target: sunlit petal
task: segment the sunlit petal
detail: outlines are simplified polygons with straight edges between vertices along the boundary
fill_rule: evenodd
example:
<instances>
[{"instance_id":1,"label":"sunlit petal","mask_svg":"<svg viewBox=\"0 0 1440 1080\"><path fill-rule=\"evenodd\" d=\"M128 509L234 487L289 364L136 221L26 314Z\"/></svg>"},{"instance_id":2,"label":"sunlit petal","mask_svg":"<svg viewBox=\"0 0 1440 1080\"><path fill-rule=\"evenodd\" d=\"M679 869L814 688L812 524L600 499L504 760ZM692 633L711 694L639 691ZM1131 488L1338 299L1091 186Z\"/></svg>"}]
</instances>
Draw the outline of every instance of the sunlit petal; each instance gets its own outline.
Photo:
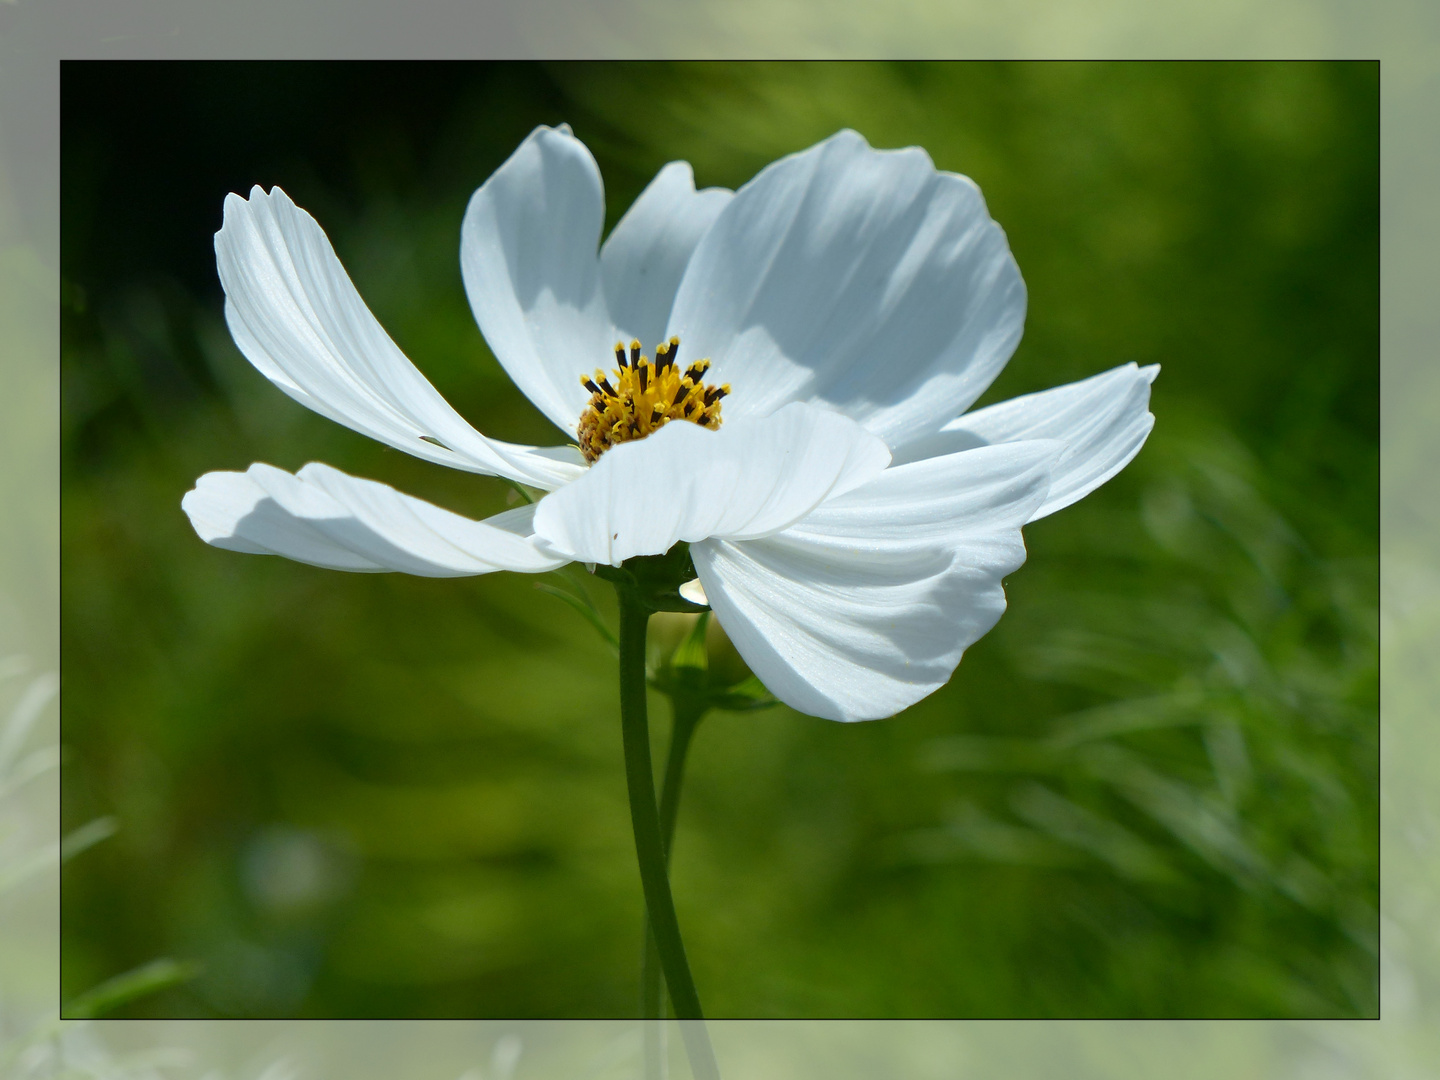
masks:
<instances>
[{"instance_id":1,"label":"sunlit petal","mask_svg":"<svg viewBox=\"0 0 1440 1080\"><path fill-rule=\"evenodd\" d=\"M535 520L536 531L554 549L581 561L618 565L631 556L663 553L679 541L696 541L711 537L735 539L763 536L789 526L825 501L870 481L884 470L891 456L881 441L841 415L797 402L768 418L741 419L713 432L686 421L673 421L643 441L624 443L607 452L583 478L542 499Z\"/></svg>"},{"instance_id":2,"label":"sunlit petal","mask_svg":"<svg viewBox=\"0 0 1440 1080\"><path fill-rule=\"evenodd\" d=\"M737 192L699 243L676 296L669 327L693 354L714 360L714 378L734 384L729 415L765 414L792 400L823 402L858 420L893 447L933 431L977 399L1008 360L1021 336L1026 306L1025 289L1003 232L990 217L978 188L966 177L937 171L923 149L875 151L854 131L843 131L818 145L770 165Z\"/></svg>"},{"instance_id":3,"label":"sunlit petal","mask_svg":"<svg viewBox=\"0 0 1440 1080\"><path fill-rule=\"evenodd\" d=\"M548 489L574 477L582 468L569 450L545 451L488 439L473 429L444 399L394 344L365 305L318 224L278 187L267 194L257 185L248 200L232 193L225 198L223 228L214 236L218 270L226 295L225 316L237 346L258 370L298 402L338 422L413 455L464 470L498 475Z\"/></svg>"}]
</instances>

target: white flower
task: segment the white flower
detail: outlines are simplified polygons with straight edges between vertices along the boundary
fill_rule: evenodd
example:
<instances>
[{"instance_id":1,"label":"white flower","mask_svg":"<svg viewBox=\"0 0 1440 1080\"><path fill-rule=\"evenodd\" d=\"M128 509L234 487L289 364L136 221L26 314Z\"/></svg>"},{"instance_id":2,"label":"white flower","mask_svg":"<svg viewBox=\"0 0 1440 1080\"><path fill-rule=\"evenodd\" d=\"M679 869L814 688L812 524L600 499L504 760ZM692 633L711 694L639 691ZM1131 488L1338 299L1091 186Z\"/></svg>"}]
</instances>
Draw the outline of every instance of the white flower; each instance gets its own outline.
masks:
<instances>
[{"instance_id":1,"label":"white flower","mask_svg":"<svg viewBox=\"0 0 1440 1080\"><path fill-rule=\"evenodd\" d=\"M473 311L496 358L570 444L541 449L487 439L456 413L391 341L359 297L320 227L279 189L228 196L216 247L229 327L242 353L286 394L331 419L421 458L549 491L538 503L478 522L318 463L291 474L267 465L204 475L182 503L200 537L219 548L280 555L327 568L440 576L546 571L570 561L616 564L688 541L699 581L686 595L708 601L740 653L773 694L802 712L842 721L891 716L946 683L965 649L993 626L1006 606L1001 579L1024 562L1021 526L1076 501L1115 474L1138 452L1152 426L1148 389L1159 368L1126 365L1082 381L965 414L1002 368L1022 336L1026 291L1004 236L969 178L938 171L920 148L878 152L851 130L772 164L736 192L695 189L688 163L667 164L604 241L602 180L590 152L567 128L538 128L472 197L462 225L461 268ZM728 383L723 415L706 426L658 417L653 435L620 429L591 466L573 443L588 407L623 411L622 386L585 387L619 342L637 339L648 349L678 336L681 366L708 357L712 368L692 378L707 403Z\"/></svg>"}]
</instances>

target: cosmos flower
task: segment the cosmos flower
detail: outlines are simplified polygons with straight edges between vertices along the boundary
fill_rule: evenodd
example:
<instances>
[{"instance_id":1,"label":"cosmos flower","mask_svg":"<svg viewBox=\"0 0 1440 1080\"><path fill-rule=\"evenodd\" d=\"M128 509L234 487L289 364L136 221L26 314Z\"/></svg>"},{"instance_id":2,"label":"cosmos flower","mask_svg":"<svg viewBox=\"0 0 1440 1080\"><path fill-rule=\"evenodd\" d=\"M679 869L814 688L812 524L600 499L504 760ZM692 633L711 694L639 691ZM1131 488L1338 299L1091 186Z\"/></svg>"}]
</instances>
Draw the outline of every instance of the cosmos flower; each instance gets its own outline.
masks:
<instances>
[{"instance_id":1,"label":"cosmos flower","mask_svg":"<svg viewBox=\"0 0 1440 1080\"><path fill-rule=\"evenodd\" d=\"M402 354L361 300L319 225L277 188L227 196L216 248L227 322L240 351L282 391L320 414L417 457L547 492L535 503L478 522L315 462L292 474L265 464L203 475L181 503L200 537L218 548L279 555L326 568L445 576L548 571L572 561L613 566L687 542L698 578L682 594L711 608L741 655L774 695L802 712L845 722L893 715L946 683L967 647L994 626L1006 606L1001 580L1025 560L1021 527L1090 493L1133 459L1153 426L1148 393L1158 368L1129 364L1074 383L966 413L1011 357L1022 333L1027 294L1004 234L969 178L936 170L923 149L877 151L851 130L769 165L739 190L695 189L688 163L667 164L600 245L605 203L597 164L565 126L536 129L471 199L462 224L461 269L470 304L489 347L519 388L559 428L561 445L542 449L489 439L469 425Z\"/></svg>"}]
</instances>

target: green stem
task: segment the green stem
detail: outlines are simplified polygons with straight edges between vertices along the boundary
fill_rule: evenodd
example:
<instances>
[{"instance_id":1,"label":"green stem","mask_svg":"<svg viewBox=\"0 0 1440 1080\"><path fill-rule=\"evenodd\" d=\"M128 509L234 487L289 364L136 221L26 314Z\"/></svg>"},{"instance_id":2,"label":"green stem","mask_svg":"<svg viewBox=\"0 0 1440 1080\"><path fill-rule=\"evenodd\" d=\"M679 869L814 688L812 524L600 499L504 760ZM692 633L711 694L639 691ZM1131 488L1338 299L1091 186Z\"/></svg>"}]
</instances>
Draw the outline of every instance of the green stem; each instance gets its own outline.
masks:
<instances>
[{"instance_id":1,"label":"green stem","mask_svg":"<svg viewBox=\"0 0 1440 1080\"><path fill-rule=\"evenodd\" d=\"M657 809L648 731L645 666L646 631L650 610L633 591L617 586L620 613L620 692L623 740L628 793L643 892L660 959L676 1016L683 1021L704 1018L688 965L669 886L664 842ZM718 1069L703 1025L681 1024L693 1075L699 1080L718 1080Z\"/></svg>"}]
</instances>

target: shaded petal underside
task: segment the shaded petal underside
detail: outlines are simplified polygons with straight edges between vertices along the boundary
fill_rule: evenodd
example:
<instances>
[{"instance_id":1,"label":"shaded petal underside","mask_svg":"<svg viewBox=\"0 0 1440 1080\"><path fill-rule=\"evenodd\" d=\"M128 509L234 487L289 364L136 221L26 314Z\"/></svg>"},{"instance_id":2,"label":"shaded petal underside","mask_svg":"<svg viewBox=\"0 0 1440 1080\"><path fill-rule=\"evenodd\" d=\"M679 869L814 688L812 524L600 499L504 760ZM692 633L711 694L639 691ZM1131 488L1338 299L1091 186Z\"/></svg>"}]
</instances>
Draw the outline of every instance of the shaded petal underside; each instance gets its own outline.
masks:
<instances>
[{"instance_id":1,"label":"shaded petal underside","mask_svg":"<svg viewBox=\"0 0 1440 1080\"><path fill-rule=\"evenodd\" d=\"M303 563L334 569L363 572L393 571L428 577L470 576L501 570L536 573L563 565L567 560L542 552L535 544L531 524L535 506L525 506L482 521L470 520L371 480L353 477L323 464L311 463L294 474L258 462L245 472L214 472L203 475L181 503L201 539L214 546L242 552L279 555Z\"/></svg>"},{"instance_id":2,"label":"shaded petal underside","mask_svg":"<svg viewBox=\"0 0 1440 1080\"><path fill-rule=\"evenodd\" d=\"M981 446L1030 439L1056 439L1066 444L1066 451L1054 468L1049 495L1031 519L1042 518L1077 501L1116 475L1138 454L1153 427L1155 418L1149 411L1150 388L1159 371L1158 364L1140 368L1132 362L1086 379L1002 402L958 417L932 436L905 447L896 459L906 461Z\"/></svg>"},{"instance_id":3,"label":"shaded petal underside","mask_svg":"<svg viewBox=\"0 0 1440 1080\"><path fill-rule=\"evenodd\" d=\"M572 438L589 396L578 380L610 357L615 335L601 286L598 250L604 219L604 192L599 169L587 148L566 129L537 128L471 197L461 227L461 272L472 310L489 347L516 385L558 427Z\"/></svg>"},{"instance_id":4,"label":"shaded petal underside","mask_svg":"<svg viewBox=\"0 0 1440 1080\"><path fill-rule=\"evenodd\" d=\"M1039 441L982 449L891 468L870 483L829 502L791 528L763 539L735 542L712 540L692 546L692 557L710 605L746 662L778 698L800 711L832 720L850 721L888 717L918 701L948 681L964 650L992 627L1006 608L1002 578L1023 564L1025 552L1020 528L1046 496L1051 466L1062 449L1056 442Z\"/></svg>"},{"instance_id":5,"label":"shaded petal underside","mask_svg":"<svg viewBox=\"0 0 1440 1080\"><path fill-rule=\"evenodd\" d=\"M695 191L692 168L687 162L672 162L663 167L607 237L600 254L601 274L609 312L619 338L640 340L648 355L663 338L676 292L695 247L733 195L728 189L714 188Z\"/></svg>"}]
</instances>

